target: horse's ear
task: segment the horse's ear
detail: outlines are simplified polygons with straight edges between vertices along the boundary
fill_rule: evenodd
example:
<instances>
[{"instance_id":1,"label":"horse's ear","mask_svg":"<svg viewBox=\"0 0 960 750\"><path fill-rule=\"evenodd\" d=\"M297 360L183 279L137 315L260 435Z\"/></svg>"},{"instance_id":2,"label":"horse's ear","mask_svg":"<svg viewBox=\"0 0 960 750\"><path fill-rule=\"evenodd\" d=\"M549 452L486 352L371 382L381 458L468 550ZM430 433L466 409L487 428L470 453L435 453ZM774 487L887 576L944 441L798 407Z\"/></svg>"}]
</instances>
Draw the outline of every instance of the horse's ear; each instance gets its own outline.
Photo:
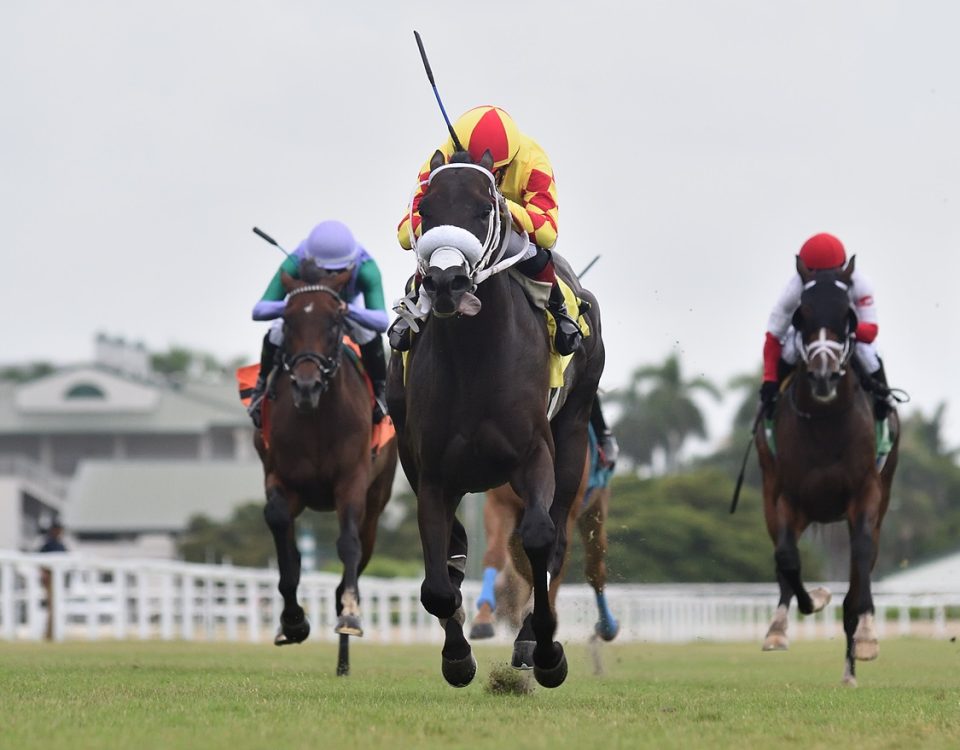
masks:
<instances>
[{"instance_id":1,"label":"horse's ear","mask_svg":"<svg viewBox=\"0 0 960 750\"><path fill-rule=\"evenodd\" d=\"M815 275L814 272L807 268L807 267L799 255L796 256L796 269L804 284L805 284L813 280Z\"/></svg>"},{"instance_id":2,"label":"horse's ear","mask_svg":"<svg viewBox=\"0 0 960 750\"><path fill-rule=\"evenodd\" d=\"M285 271L281 271L281 282L285 292L289 293L292 290L296 283L296 280Z\"/></svg>"},{"instance_id":3,"label":"horse's ear","mask_svg":"<svg viewBox=\"0 0 960 750\"><path fill-rule=\"evenodd\" d=\"M856 256L852 255L846 266L839 276L839 279L849 286L851 283L851 279L855 269L855 262Z\"/></svg>"},{"instance_id":4,"label":"horse's ear","mask_svg":"<svg viewBox=\"0 0 960 750\"><path fill-rule=\"evenodd\" d=\"M430 170L431 172L442 166L446 163L446 158L443 152L437 149L432 157L430 163Z\"/></svg>"},{"instance_id":5,"label":"horse's ear","mask_svg":"<svg viewBox=\"0 0 960 750\"><path fill-rule=\"evenodd\" d=\"M494 160L491 151L488 149L484 151L484 152L480 160L479 165L488 171L492 173L494 165Z\"/></svg>"}]
</instances>

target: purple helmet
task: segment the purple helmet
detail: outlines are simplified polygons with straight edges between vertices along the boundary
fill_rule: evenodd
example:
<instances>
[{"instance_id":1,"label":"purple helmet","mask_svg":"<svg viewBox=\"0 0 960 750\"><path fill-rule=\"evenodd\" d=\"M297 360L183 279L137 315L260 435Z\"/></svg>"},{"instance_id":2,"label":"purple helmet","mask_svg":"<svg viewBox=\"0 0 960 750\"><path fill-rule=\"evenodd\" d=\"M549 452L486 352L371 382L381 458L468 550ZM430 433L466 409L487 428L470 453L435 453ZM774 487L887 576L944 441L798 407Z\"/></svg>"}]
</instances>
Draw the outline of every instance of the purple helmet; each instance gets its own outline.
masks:
<instances>
[{"instance_id":1,"label":"purple helmet","mask_svg":"<svg viewBox=\"0 0 960 750\"><path fill-rule=\"evenodd\" d=\"M360 248L349 228L344 224L335 220L327 220L316 225L301 245L304 257L313 259L318 266L330 270L337 270L345 268L351 265L356 261Z\"/></svg>"}]
</instances>

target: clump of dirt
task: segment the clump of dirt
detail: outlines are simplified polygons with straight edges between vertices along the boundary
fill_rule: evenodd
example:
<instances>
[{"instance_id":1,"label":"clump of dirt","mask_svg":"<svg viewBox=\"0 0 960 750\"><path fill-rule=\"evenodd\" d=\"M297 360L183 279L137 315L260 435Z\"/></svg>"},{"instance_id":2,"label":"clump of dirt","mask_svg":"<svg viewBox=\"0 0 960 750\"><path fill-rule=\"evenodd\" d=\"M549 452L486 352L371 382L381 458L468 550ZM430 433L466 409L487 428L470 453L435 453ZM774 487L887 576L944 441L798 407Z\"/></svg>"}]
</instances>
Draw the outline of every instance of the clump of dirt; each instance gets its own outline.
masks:
<instances>
[{"instance_id":1,"label":"clump of dirt","mask_svg":"<svg viewBox=\"0 0 960 750\"><path fill-rule=\"evenodd\" d=\"M506 664L499 664L490 669L485 689L489 693L495 695L526 695L534 692L534 683L531 670L517 670Z\"/></svg>"}]
</instances>

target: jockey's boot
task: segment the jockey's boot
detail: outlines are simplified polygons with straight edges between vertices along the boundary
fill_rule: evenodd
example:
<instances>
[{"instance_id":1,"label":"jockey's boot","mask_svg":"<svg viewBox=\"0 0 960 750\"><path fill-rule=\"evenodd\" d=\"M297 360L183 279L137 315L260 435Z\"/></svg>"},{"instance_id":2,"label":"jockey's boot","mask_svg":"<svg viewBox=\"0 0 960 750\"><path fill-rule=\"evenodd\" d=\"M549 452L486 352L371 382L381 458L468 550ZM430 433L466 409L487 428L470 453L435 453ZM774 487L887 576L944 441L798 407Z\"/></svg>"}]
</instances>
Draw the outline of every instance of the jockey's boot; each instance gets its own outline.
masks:
<instances>
[{"instance_id":1,"label":"jockey's boot","mask_svg":"<svg viewBox=\"0 0 960 750\"><path fill-rule=\"evenodd\" d=\"M582 341L582 333L578 324L568 313L563 295L557 280L554 263L550 251L538 246L534 256L517 264L516 268L523 274L536 281L548 282L552 285L546 309L553 315L556 325L556 331L554 343L558 354L563 355L573 354L580 346Z\"/></svg>"},{"instance_id":2,"label":"jockey's boot","mask_svg":"<svg viewBox=\"0 0 960 750\"><path fill-rule=\"evenodd\" d=\"M251 399L247 411L256 429L260 430L262 425L261 412L261 404L266 392L269 378L276 364L279 347L270 342L268 333L263 340L259 374L251 395Z\"/></svg>"},{"instance_id":3,"label":"jockey's boot","mask_svg":"<svg viewBox=\"0 0 960 750\"><path fill-rule=\"evenodd\" d=\"M377 424L386 416L387 412L385 397L386 373L387 369L385 355L380 335L377 335L374 339L360 346L361 358L363 365L371 379L374 392L373 423Z\"/></svg>"},{"instance_id":4,"label":"jockey's boot","mask_svg":"<svg viewBox=\"0 0 960 750\"><path fill-rule=\"evenodd\" d=\"M411 348L412 342L412 336L410 324L406 319L398 316L389 327L387 333L389 343L392 349L401 352L407 351Z\"/></svg>"},{"instance_id":5,"label":"jockey's boot","mask_svg":"<svg viewBox=\"0 0 960 750\"><path fill-rule=\"evenodd\" d=\"M582 332L578 323L568 313L561 289L558 283L554 281L547 307L554 318L556 323L556 332L554 341L557 353L563 356L570 355L578 350L582 342Z\"/></svg>"},{"instance_id":6,"label":"jockey's boot","mask_svg":"<svg viewBox=\"0 0 960 750\"><path fill-rule=\"evenodd\" d=\"M599 397L595 396L591 411L590 422L597 440L597 444L601 466L610 469L614 468L619 455L619 444L607 424L601 408Z\"/></svg>"},{"instance_id":7,"label":"jockey's boot","mask_svg":"<svg viewBox=\"0 0 960 750\"><path fill-rule=\"evenodd\" d=\"M879 368L869 376L872 381L871 387L873 398L874 414L877 421L882 422L887 419L891 410L890 392L882 361Z\"/></svg>"}]
</instances>

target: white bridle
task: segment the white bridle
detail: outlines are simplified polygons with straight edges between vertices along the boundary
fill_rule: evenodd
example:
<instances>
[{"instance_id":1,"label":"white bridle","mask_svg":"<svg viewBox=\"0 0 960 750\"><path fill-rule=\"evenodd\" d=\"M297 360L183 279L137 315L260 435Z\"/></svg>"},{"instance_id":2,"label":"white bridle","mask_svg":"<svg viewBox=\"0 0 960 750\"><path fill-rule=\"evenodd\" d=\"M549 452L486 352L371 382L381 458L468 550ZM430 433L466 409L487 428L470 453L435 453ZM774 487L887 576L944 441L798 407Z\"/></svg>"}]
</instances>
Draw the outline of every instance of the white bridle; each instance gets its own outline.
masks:
<instances>
[{"instance_id":1,"label":"white bridle","mask_svg":"<svg viewBox=\"0 0 960 750\"><path fill-rule=\"evenodd\" d=\"M797 332L799 352L805 364L810 365L811 361L819 357L825 357L828 362L832 361L836 363L840 375L845 374L845 368L852 351L853 334L848 335L843 341L838 341L827 338L827 328L821 328L817 338L807 343L803 341L801 333Z\"/></svg>"},{"instance_id":2,"label":"white bridle","mask_svg":"<svg viewBox=\"0 0 960 750\"><path fill-rule=\"evenodd\" d=\"M421 181L411 195L408 211L408 233L411 247L418 255L418 268L424 275L432 264L431 260L438 253L457 254L467 270L467 274L475 286L491 276L507 269L522 259L523 251L504 259L508 243L504 241L510 228L503 231L501 216L502 198L493 175L489 170L473 163L453 163L443 165L433 170L425 181ZM413 226L414 200L419 189L428 186L436 175L446 169L473 169L482 173L489 183L488 193L494 202L489 216L486 236L482 243L470 233L460 227L444 226L434 227L418 239ZM420 243L426 244L428 252L421 252ZM449 267L450 263L445 261L443 267ZM428 241L431 234L435 241Z\"/></svg>"}]
</instances>

